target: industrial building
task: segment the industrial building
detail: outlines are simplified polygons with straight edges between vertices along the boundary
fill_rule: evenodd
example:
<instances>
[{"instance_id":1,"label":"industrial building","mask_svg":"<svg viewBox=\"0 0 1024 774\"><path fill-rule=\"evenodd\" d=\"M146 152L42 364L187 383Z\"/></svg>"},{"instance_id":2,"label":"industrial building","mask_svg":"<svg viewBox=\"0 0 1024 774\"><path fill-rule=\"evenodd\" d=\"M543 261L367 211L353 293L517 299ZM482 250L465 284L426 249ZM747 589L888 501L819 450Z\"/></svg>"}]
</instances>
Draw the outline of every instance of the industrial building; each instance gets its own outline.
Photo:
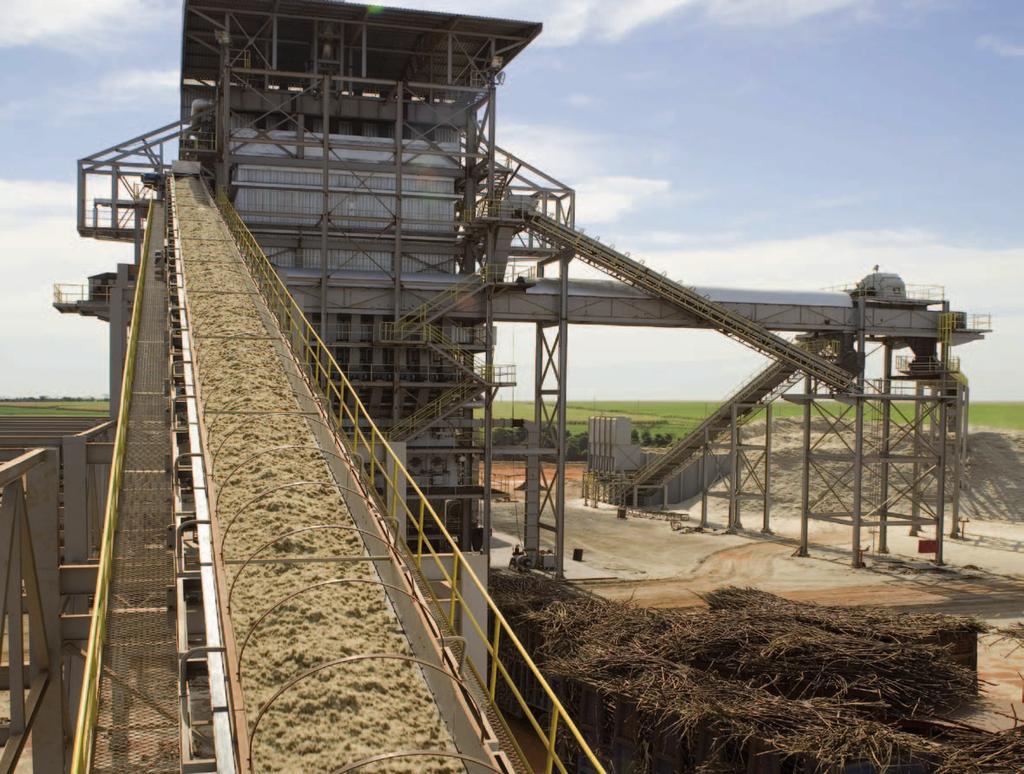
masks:
<instances>
[{"instance_id":1,"label":"industrial building","mask_svg":"<svg viewBox=\"0 0 1024 774\"><path fill-rule=\"evenodd\" d=\"M572 325L713 329L768 358L770 364L737 389L700 427L660 455L644 455L614 423L594 419L585 498L595 502L653 508L728 481L731 526L741 526L742 503L761 498L764 530L770 530L771 409L777 399L798 403L804 416L803 551L815 518L849 525L854 566L865 528L908 526L934 540L934 560L941 565L944 535L958 533L958 491L969 395L953 349L985 336L990 320L958 311L945 296L878 272L841 291L774 292L690 287L585 234L575 223L575 190L498 145L504 69L542 32L538 23L316 0L184 0L178 119L78 161L78 231L84 237L133 243L136 260L55 290L56 309L110 321L111 424L65 448L63 464L52 449L29 453L2 469L4 528L14 530L9 552L27 590L32 647L22 655L20 626L8 625L10 662L26 658L27 670L11 669L12 710L1 769L13 770L31 733L34 771L471 771L605 771L608 763L542 674L488 592L494 459L521 460L526 468L524 566L563 576L565 547L567 365ZM535 387L525 446L495 446L494 395L516 381ZM502 322L535 325L535 369L528 375L493 360ZM741 441L741 427L768 413L763 444ZM878 347L883 361L881 378L867 378L868 350ZM571 277L576 263L601 271L606 280ZM58 547L57 481L63 477L62 549ZM84 485L90 464L110 483ZM0 597L9 606L22 600L9 586Z\"/></svg>"}]
</instances>

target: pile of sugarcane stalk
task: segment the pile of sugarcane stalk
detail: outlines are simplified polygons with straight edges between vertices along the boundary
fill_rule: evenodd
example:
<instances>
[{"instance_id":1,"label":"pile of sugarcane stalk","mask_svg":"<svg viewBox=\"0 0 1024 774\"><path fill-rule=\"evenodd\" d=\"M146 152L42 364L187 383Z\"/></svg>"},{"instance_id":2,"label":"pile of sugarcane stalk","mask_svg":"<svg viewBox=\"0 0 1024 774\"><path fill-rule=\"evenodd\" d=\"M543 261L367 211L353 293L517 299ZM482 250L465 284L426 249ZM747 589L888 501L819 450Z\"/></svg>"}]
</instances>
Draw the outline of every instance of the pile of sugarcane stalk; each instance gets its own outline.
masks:
<instances>
[{"instance_id":1,"label":"pile of sugarcane stalk","mask_svg":"<svg viewBox=\"0 0 1024 774\"><path fill-rule=\"evenodd\" d=\"M527 631L543 670L563 686L582 685L633 705L643 728L692 740L703 732L714 744L695 770L726 771L740 762L737 752L753 741L760 752L829 766L865 762L882 772L912 761L926 765L933 773L1024 771L1024 735L1017 732L994 734L958 726L926 725L928 733L908 730L907 719L936 717L976 698L976 674L953 659L948 644L955 635L985 629L978 621L950 616L905 614L882 609L848 608L796 603L753 589L726 589L707 595L708 609L680 611L654 610L580 594L567 585L528 575L499 573L492 578L493 593L512 624Z\"/></svg>"}]
</instances>

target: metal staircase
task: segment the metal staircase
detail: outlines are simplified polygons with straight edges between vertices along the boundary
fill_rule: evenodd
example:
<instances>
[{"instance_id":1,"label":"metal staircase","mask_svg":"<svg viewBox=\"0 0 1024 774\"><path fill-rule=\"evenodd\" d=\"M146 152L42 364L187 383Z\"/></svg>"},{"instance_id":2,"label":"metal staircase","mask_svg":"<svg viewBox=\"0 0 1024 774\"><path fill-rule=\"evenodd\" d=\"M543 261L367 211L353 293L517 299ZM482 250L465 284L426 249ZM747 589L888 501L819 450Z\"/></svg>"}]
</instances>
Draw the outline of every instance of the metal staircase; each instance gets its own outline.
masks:
<instances>
[{"instance_id":1,"label":"metal staircase","mask_svg":"<svg viewBox=\"0 0 1024 774\"><path fill-rule=\"evenodd\" d=\"M810 375L837 391L849 390L855 376L843 368L735 313L701 295L692 289L672 280L594 239L535 211L521 211L528 229L536 235L574 253L578 259L624 283L645 291L678 307L726 335L748 346L776 362Z\"/></svg>"},{"instance_id":2,"label":"metal staircase","mask_svg":"<svg viewBox=\"0 0 1024 774\"><path fill-rule=\"evenodd\" d=\"M636 488L660 485L693 462L707 442L712 441L730 430L735 408L737 420L746 419L793 387L805 375L790 364L777 362L771 364L743 383L727 397L723 403L699 425L663 454L651 460L643 467L623 479L605 482L610 501L617 502ZM798 342L794 345L817 356L824 348L822 340Z\"/></svg>"},{"instance_id":3,"label":"metal staircase","mask_svg":"<svg viewBox=\"0 0 1024 774\"><path fill-rule=\"evenodd\" d=\"M390 441L403 441L421 432L431 425L447 416L477 396L484 390L485 386L474 380L469 379L459 382L391 427L387 433Z\"/></svg>"},{"instance_id":4,"label":"metal staircase","mask_svg":"<svg viewBox=\"0 0 1024 774\"><path fill-rule=\"evenodd\" d=\"M636 487L662 484L672 475L687 466L699 453L707 439L713 440L730 429L735 405L738 420L749 416L793 386L803 375L789 364L773 363L746 382L738 389L697 427L664 454L655 458L634 473L624 484L624 492Z\"/></svg>"},{"instance_id":5,"label":"metal staircase","mask_svg":"<svg viewBox=\"0 0 1024 774\"><path fill-rule=\"evenodd\" d=\"M487 286L489 279L485 267L482 273L467 275L396 321L382 323L380 337L382 342L398 345L423 344L452 362L461 374L462 378L430 401L399 421L389 429L388 435L391 440L405 440L418 434L487 390L515 384L515 366L493 366L477 364L473 350L446 334L440 319L464 300Z\"/></svg>"}]
</instances>

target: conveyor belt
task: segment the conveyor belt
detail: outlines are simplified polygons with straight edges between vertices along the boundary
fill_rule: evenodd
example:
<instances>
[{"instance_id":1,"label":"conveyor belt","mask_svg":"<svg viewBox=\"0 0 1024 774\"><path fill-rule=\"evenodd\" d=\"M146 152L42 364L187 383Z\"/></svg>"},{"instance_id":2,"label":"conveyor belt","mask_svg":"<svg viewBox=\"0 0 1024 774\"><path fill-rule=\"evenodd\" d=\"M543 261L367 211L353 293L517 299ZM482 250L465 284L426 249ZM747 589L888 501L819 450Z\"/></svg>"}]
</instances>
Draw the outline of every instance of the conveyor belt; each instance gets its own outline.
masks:
<instances>
[{"instance_id":1,"label":"conveyor belt","mask_svg":"<svg viewBox=\"0 0 1024 774\"><path fill-rule=\"evenodd\" d=\"M787 364L822 381L837 390L848 390L854 378L850 372L766 329L754 322L701 295L692 289L670 279L627 256L586 235L537 212L524 212L527 228L538 236L563 248L572 250L576 258L631 286L641 289L680 308L723 333L781 364Z\"/></svg>"},{"instance_id":2,"label":"conveyor belt","mask_svg":"<svg viewBox=\"0 0 1024 774\"><path fill-rule=\"evenodd\" d=\"M167 589L174 584L173 558L165 542L171 511L172 481L167 466L170 444L167 404L164 388L169 356L166 316L166 287L150 255L146 265L129 412L127 416L125 458L119 499L107 617L107 632L103 653L92 769L96 772L178 772L180 767L177 661L174 623L167 607ZM153 235L163 233L164 209L158 205L148 226ZM151 251L160 247L160 239L152 240Z\"/></svg>"}]
</instances>

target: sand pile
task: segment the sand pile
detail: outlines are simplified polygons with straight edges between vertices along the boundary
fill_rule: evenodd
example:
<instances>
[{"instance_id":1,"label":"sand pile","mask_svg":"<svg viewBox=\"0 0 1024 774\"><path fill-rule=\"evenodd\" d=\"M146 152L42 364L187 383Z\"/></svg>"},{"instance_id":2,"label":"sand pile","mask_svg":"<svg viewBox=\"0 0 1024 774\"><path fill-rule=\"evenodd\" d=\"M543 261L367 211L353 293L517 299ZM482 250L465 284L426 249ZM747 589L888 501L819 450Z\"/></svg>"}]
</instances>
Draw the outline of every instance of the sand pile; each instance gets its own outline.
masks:
<instances>
[{"instance_id":1,"label":"sand pile","mask_svg":"<svg viewBox=\"0 0 1024 774\"><path fill-rule=\"evenodd\" d=\"M272 340L278 331L266 329L256 310L261 302L215 206L197 180L179 180L175 185L184 268L197 354L197 365L217 493L216 508L228 585L234 585L230 600L231 625L239 645L262 612L298 591L298 596L282 605L257 628L242 654L240 671L250 732L261 707L290 679L321 664L357 654L413 654L383 590L372 583L338 583L303 592L312 585L334 579L379 580L352 520L297 403ZM403 661L369 660L327 668L282 693L260 721L252 752L255 771L328 771L369 756L400 750L455 750L418 666ZM362 771L417 772L462 771L462 767L443 759L420 758L365 767ZM282 535L304 527L331 526L305 531L266 546ZM379 541L370 541L370 547L380 554ZM256 561L241 568L262 547Z\"/></svg>"},{"instance_id":2,"label":"sand pile","mask_svg":"<svg viewBox=\"0 0 1024 774\"><path fill-rule=\"evenodd\" d=\"M961 517L992 521L1024 521L1024 432L1009 430L983 430L969 434L969 456L964 469L963 487L961 493ZM776 418L773 428L772 501L773 515L799 518L801 492L803 430L800 418ZM745 426L741 432L741 439L752 443L763 443L764 423L760 421ZM849 448L838 437L830 436L817 446L816 450L849 453ZM865 480L865 494L869 502L877 501L878 476L868 470ZM812 439L816 442L826 426L823 420L814 420ZM821 482L812 477L812 497L825 491ZM835 462L832 466L838 472L845 464ZM893 487L903 480L893 475ZM903 464L900 469L909 474L909 467ZM848 440L852 447L852 432Z\"/></svg>"}]
</instances>

